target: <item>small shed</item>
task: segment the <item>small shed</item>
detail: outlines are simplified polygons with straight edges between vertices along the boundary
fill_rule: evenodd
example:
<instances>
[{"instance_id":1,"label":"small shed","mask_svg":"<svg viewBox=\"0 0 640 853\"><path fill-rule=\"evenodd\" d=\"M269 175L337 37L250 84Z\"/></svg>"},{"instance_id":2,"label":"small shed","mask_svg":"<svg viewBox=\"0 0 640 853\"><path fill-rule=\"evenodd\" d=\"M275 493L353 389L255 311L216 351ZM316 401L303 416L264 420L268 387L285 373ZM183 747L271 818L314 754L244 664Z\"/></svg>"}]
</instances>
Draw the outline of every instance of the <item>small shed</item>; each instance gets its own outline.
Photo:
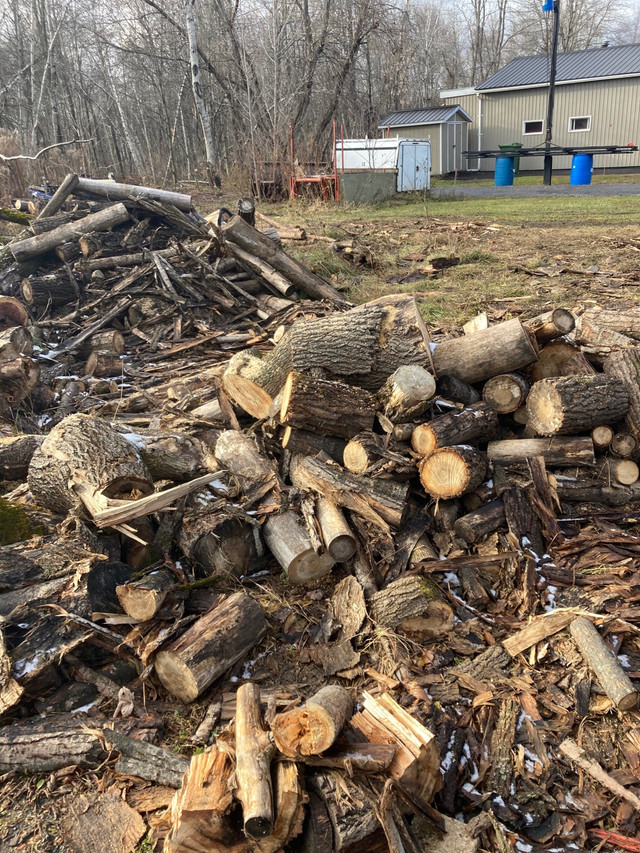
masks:
<instances>
[{"instance_id":1,"label":"small shed","mask_svg":"<svg viewBox=\"0 0 640 853\"><path fill-rule=\"evenodd\" d=\"M428 139L431 144L431 174L446 174L456 171L463 171L467 169L466 159L462 156L462 152L468 150L468 127L473 119L459 104L440 107L396 111L386 116L378 125L383 135L397 135L407 138Z\"/></svg>"}]
</instances>

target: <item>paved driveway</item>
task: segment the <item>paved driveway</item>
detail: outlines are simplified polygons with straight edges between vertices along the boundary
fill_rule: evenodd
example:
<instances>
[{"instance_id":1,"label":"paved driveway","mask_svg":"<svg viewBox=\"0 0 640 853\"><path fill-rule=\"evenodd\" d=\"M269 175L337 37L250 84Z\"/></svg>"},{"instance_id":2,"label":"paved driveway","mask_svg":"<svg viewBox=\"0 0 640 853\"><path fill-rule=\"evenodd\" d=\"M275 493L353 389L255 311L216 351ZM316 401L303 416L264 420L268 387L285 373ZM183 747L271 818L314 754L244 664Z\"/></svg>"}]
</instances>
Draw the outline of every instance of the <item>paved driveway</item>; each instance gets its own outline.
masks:
<instances>
[{"instance_id":1,"label":"paved driveway","mask_svg":"<svg viewBox=\"0 0 640 853\"><path fill-rule=\"evenodd\" d=\"M517 183L509 187L483 186L473 186L460 182L454 187L453 183L449 186L433 188L430 196L444 198L448 200L456 198L462 199L467 198L533 197L588 196L640 195L640 183L614 183L610 184L598 183L585 186L573 186L565 184L552 185L548 187L543 185L528 185L518 186Z\"/></svg>"}]
</instances>

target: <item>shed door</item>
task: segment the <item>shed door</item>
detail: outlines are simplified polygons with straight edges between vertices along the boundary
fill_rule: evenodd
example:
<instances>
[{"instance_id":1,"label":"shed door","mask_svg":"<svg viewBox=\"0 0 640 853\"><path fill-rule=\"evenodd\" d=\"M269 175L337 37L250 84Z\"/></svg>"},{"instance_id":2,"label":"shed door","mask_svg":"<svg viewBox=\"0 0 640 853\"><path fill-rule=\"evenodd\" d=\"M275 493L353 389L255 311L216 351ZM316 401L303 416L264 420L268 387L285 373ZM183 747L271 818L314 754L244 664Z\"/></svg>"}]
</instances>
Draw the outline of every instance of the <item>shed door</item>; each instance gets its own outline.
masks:
<instances>
[{"instance_id":1,"label":"shed door","mask_svg":"<svg viewBox=\"0 0 640 853\"><path fill-rule=\"evenodd\" d=\"M430 146L422 143L401 142L398 159L398 178L397 188L399 192L414 191L420 191L429 188L430 158Z\"/></svg>"}]
</instances>

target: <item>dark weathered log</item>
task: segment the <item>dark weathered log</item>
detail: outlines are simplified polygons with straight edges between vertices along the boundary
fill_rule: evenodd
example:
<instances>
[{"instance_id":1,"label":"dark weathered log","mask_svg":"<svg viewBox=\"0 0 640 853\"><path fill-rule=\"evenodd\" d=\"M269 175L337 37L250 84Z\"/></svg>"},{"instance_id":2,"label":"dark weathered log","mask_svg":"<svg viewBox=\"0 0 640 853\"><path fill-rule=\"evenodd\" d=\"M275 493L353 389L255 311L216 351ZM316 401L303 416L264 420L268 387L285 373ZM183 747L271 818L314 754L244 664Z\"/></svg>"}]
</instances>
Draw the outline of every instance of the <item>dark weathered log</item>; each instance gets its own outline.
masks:
<instances>
[{"instance_id":1,"label":"dark weathered log","mask_svg":"<svg viewBox=\"0 0 640 853\"><path fill-rule=\"evenodd\" d=\"M418 419L427 409L435 393L436 383L432 374L420 365L406 365L398 368L387 380L377 393L377 397L382 405L384 415L394 423L405 423Z\"/></svg>"},{"instance_id":2,"label":"dark weathered log","mask_svg":"<svg viewBox=\"0 0 640 853\"><path fill-rule=\"evenodd\" d=\"M55 252L56 257L63 263L67 264L71 264L79 258L81 254L80 248L77 241L71 240L63 243L56 247Z\"/></svg>"},{"instance_id":3,"label":"dark weathered log","mask_svg":"<svg viewBox=\"0 0 640 853\"><path fill-rule=\"evenodd\" d=\"M94 352L121 356L125 350L125 339L121 332L114 329L108 329L96 333L86 340L80 348L80 353L85 356L88 356Z\"/></svg>"},{"instance_id":4,"label":"dark weathered log","mask_svg":"<svg viewBox=\"0 0 640 853\"><path fill-rule=\"evenodd\" d=\"M169 568L161 568L146 575L142 578L116 587L116 595L124 611L135 620L142 622L152 620L161 607L169 591L176 586L176 576Z\"/></svg>"},{"instance_id":5,"label":"dark weathered log","mask_svg":"<svg viewBox=\"0 0 640 853\"><path fill-rule=\"evenodd\" d=\"M172 480L178 482L186 482L218 468L214 455L202 441L185 433L145 434L125 432L123 436L131 446L135 449L154 480Z\"/></svg>"},{"instance_id":6,"label":"dark weathered log","mask_svg":"<svg viewBox=\"0 0 640 853\"><path fill-rule=\"evenodd\" d=\"M560 434L577 434L588 431L594 426L603 423L614 423L625 416L629 408L629 396L623 381L606 376L567 377L541 380L533 385L527 401L528 423L535 432L544 436Z\"/></svg>"},{"instance_id":7,"label":"dark weathered log","mask_svg":"<svg viewBox=\"0 0 640 853\"><path fill-rule=\"evenodd\" d=\"M375 416L375 399L368 391L338 382L316 379L309 375L292 371L287 379L283 389L280 417L281 422L286 425L316 433L334 435L344 438L349 438L362 431L372 429Z\"/></svg>"},{"instance_id":8,"label":"dark weathered log","mask_svg":"<svg viewBox=\"0 0 640 853\"><path fill-rule=\"evenodd\" d=\"M199 567L206 576L239 577L246 574L251 559L255 551L255 540L254 529L240 519L218 512L207 511L206 505L199 510L195 508L186 511L177 537L177 542L189 559Z\"/></svg>"},{"instance_id":9,"label":"dark weathered log","mask_svg":"<svg viewBox=\"0 0 640 853\"><path fill-rule=\"evenodd\" d=\"M239 592L230 596L191 626L182 636L157 653L155 660L155 669L160 680L167 691L181 700L192 702L218 678L262 639L266 631L266 623L261 606L247 594Z\"/></svg>"},{"instance_id":10,"label":"dark weathered log","mask_svg":"<svg viewBox=\"0 0 640 853\"><path fill-rule=\"evenodd\" d=\"M130 565L118 561L99 562L92 566L87 578L87 592L92 611L96 613L122 613L122 608L116 591L119 586L127 583L131 580L132 570Z\"/></svg>"},{"instance_id":11,"label":"dark weathered log","mask_svg":"<svg viewBox=\"0 0 640 853\"><path fill-rule=\"evenodd\" d=\"M290 279L276 270L273 266L254 254L244 249L239 245L231 241L227 240L225 244L228 249L235 257L242 267L249 272L257 274L285 297L292 299L297 299L297 291L295 286Z\"/></svg>"},{"instance_id":12,"label":"dark weathered log","mask_svg":"<svg viewBox=\"0 0 640 853\"><path fill-rule=\"evenodd\" d=\"M635 347L613 353L605 360L603 366L605 374L622 381L629 395L630 404L626 417L627 426L636 440L640 441L640 348Z\"/></svg>"},{"instance_id":13,"label":"dark weathered log","mask_svg":"<svg viewBox=\"0 0 640 853\"><path fill-rule=\"evenodd\" d=\"M59 244L74 238L81 234L96 230L106 230L121 224L129 219L129 214L124 204L115 204L96 213L90 214L80 220L66 224L45 233L10 244L10 250L17 261L22 262L55 249Z\"/></svg>"},{"instance_id":14,"label":"dark weathered log","mask_svg":"<svg viewBox=\"0 0 640 853\"><path fill-rule=\"evenodd\" d=\"M536 361L538 357L538 351L534 336L528 333L517 318L467 336L443 341L437 345L433 354L433 362L437 374L446 373L470 383L483 381L493 376L518 370Z\"/></svg>"},{"instance_id":15,"label":"dark weathered log","mask_svg":"<svg viewBox=\"0 0 640 853\"><path fill-rule=\"evenodd\" d=\"M562 308L557 308L551 311L546 312L534 318L523 321L523 324L526 329L534 334L539 345L542 346L555 339L571 333L574 329L576 324L575 316L569 310Z\"/></svg>"},{"instance_id":16,"label":"dark weathered log","mask_svg":"<svg viewBox=\"0 0 640 853\"><path fill-rule=\"evenodd\" d=\"M640 489L633 485L628 487L604 485L601 481L595 480L568 480L563 478L555 481L554 486L561 501L566 501L574 503L580 503L601 504L607 506L622 507L630 503L640 501Z\"/></svg>"},{"instance_id":17,"label":"dark weathered log","mask_svg":"<svg viewBox=\"0 0 640 853\"><path fill-rule=\"evenodd\" d=\"M263 527L264 539L271 552L292 582L297 583L304 583L327 575L333 567L334 559L329 553L317 553L307 531L294 511L289 510L278 515L270 515Z\"/></svg>"},{"instance_id":18,"label":"dark weathered log","mask_svg":"<svg viewBox=\"0 0 640 853\"><path fill-rule=\"evenodd\" d=\"M604 642L591 620L584 616L579 616L571 622L570 627L571 634L586 661L594 672L602 688L618 710L627 711L636 706L638 701L638 693L623 670L615 654Z\"/></svg>"},{"instance_id":19,"label":"dark weathered log","mask_svg":"<svg viewBox=\"0 0 640 853\"><path fill-rule=\"evenodd\" d=\"M105 180L98 180L87 178L80 178L74 190L75 195L83 194L104 198L111 201L146 200L156 201L166 204L172 205L185 212L190 212L192 205L191 196L170 191L143 186L131 185Z\"/></svg>"},{"instance_id":20,"label":"dark weathered log","mask_svg":"<svg viewBox=\"0 0 640 853\"><path fill-rule=\"evenodd\" d=\"M47 202L37 218L42 219L52 216L60 210L69 195L71 195L78 186L79 178L77 174L71 173L67 174L58 188Z\"/></svg>"},{"instance_id":21,"label":"dark weathered log","mask_svg":"<svg viewBox=\"0 0 640 853\"><path fill-rule=\"evenodd\" d=\"M83 256L87 259L98 253L102 255L107 254L116 254L122 252L122 239L120 235L114 232L104 231L95 231L79 236L78 243Z\"/></svg>"},{"instance_id":22,"label":"dark weathered log","mask_svg":"<svg viewBox=\"0 0 640 853\"><path fill-rule=\"evenodd\" d=\"M151 476L130 444L105 421L77 413L66 418L51 431L33 457L29 469L28 479L30 490L38 502L54 511L81 509L88 500L102 497L130 499L142 495L149 495L154 490ZM83 488L82 500L75 492L74 488Z\"/></svg>"},{"instance_id":23,"label":"dark weathered log","mask_svg":"<svg viewBox=\"0 0 640 853\"><path fill-rule=\"evenodd\" d=\"M472 491L485 479L487 471L486 457L469 446L457 445L438 449L429 456L423 459L419 466L420 480L427 493L437 499L448 499L455 498Z\"/></svg>"},{"instance_id":24,"label":"dark weathered log","mask_svg":"<svg viewBox=\"0 0 640 853\"><path fill-rule=\"evenodd\" d=\"M345 299L338 291L279 248L275 242L255 229L239 216L234 216L230 221L222 225L221 230L224 238L233 242L246 251L269 263L272 267L287 278L297 287L310 297L318 299L324 299L337 304L345 304Z\"/></svg>"},{"instance_id":25,"label":"dark weathered log","mask_svg":"<svg viewBox=\"0 0 640 853\"><path fill-rule=\"evenodd\" d=\"M327 685L321 689L301 706L281 714L276 715L271 724L271 728L277 748L284 754L291 757L302 755L319 755L331 747L338 737L352 712L353 702L351 695L346 689L338 685Z\"/></svg>"},{"instance_id":26,"label":"dark weathered log","mask_svg":"<svg viewBox=\"0 0 640 853\"><path fill-rule=\"evenodd\" d=\"M189 760L153 744L130 737L106 727L103 731L105 741L117 751L120 756L114 767L115 772L125 775L134 776L163 785L174 788L180 788L184 774L189 769Z\"/></svg>"},{"instance_id":27,"label":"dark weathered log","mask_svg":"<svg viewBox=\"0 0 640 853\"><path fill-rule=\"evenodd\" d=\"M454 376L444 373L440 373L437 380L436 387L437 394L444 399L464 404L468 406L480 400L480 395L473 387Z\"/></svg>"},{"instance_id":28,"label":"dark weathered log","mask_svg":"<svg viewBox=\"0 0 640 853\"><path fill-rule=\"evenodd\" d=\"M288 426L283 429L281 443L283 448L292 453L307 456L315 456L319 453L325 453L337 462L341 462L346 444L345 440L335 436L322 436L303 430L298 430Z\"/></svg>"},{"instance_id":29,"label":"dark weathered log","mask_svg":"<svg viewBox=\"0 0 640 853\"><path fill-rule=\"evenodd\" d=\"M497 499L457 519L454 524L454 532L469 545L475 544L502 527L505 523L504 506L502 500Z\"/></svg>"},{"instance_id":30,"label":"dark weathered log","mask_svg":"<svg viewBox=\"0 0 640 853\"><path fill-rule=\"evenodd\" d=\"M494 376L486 382L483 388L482 395L483 401L489 405L498 413L504 414L513 412L524 404L529 391L529 385L522 375L512 373Z\"/></svg>"},{"instance_id":31,"label":"dark weathered log","mask_svg":"<svg viewBox=\"0 0 640 853\"><path fill-rule=\"evenodd\" d=\"M95 732L89 730L76 716L57 714L50 719L37 719L6 725L0 728L0 773L14 772L51 773L63 767L74 765L86 768L96 767L107 757Z\"/></svg>"},{"instance_id":32,"label":"dark weathered log","mask_svg":"<svg viewBox=\"0 0 640 853\"><path fill-rule=\"evenodd\" d=\"M312 774L308 779L312 796L318 797L311 818L316 825L306 830L306 841L309 846L304 848L305 853L357 853L365 850L369 853L386 853L390 848L370 799L364 796L355 779L344 776L339 779L329 771Z\"/></svg>"},{"instance_id":33,"label":"dark weathered log","mask_svg":"<svg viewBox=\"0 0 640 853\"><path fill-rule=\"evenodd\" d=\"M44 440L44 436L26 435L19 435L0 439L0 478L7 480L24 480L27 476L29 465L34 453L40 446Z\"/></svg>"},{"instance_id":34,"label":"dark weathered log","mask_svg":"<svg viewBox=\"0 0 640 853\"><path fill-rule=\"evenodd\" d=\"M415 452L423 456L427 456L439 448L493 437L497 431L498 423L496 411L490 406L482 401L460 411L454 411L441 415L426 423L420 425L415 428L411 437L411 445Z\"/></svg>"},{"instance_id":35,"label":"dark weathered log","mask_svg":"<svg viewBox=\"0 0 640 853\"><path fill-rule=\"evenodd\" d=\"M528 459L534 456L543 456L547 465L560 467L585 466L591 466L595 464L594 448L592 437L528 438L490 442L487 447L487 456L493 463L505 466L524 463Z\"/></svg>"},{"instance_id":36,"label":"dark weathered log","mask_svg":"<svg viewBox=\"0 0 640 853\"><path fill-rule=\"evenodd\" d=\"M271 834L274 826L273 796L270 772L271 759L274 751L267 731L263 729L260 705L260 688L255 684L244 684L237 691L235 737L237 796L242 805L244 833L251 838L262 838Z\"/></svg>"}]
</instances>

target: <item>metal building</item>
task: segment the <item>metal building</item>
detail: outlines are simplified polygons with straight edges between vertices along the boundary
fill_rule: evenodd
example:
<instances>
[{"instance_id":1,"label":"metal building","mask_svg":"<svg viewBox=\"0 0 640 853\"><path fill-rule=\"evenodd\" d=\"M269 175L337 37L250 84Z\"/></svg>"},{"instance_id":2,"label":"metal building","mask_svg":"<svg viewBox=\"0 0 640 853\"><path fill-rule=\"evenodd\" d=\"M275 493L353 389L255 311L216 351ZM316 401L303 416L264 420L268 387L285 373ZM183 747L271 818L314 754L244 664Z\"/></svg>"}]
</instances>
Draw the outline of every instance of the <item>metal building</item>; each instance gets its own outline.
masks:
<instances>
[{"instance_id":1,"label":"metal building","mask_svg":"<svg viewBox=\"0 0 640 853\"><path fill-rule=\"evenodd\" d=\"M441 175L464 170L468 168L462 152L469 148L468 127L473 118L456 103L443 107L396 111L388 115L379 123L378 128L384 136L400 136L406 138L429 140L431 147L431 174Z\"/></svg>"},{"instance_id":2,"label":"metal building","mask_svg":"<svg viewBox=\"0 0 640 853\"><path fill-rule=\"evenodd\" d=\"M558 55L553 126L553 143L562 146L582 146L640 144L640 44L609 47L605 46ZM526 147L543 146L545 139L549 73L549 56L540 55L516 58L476 87L441 91L441 98L448 108L457 107L470 115L468 150L496 149L501 145L518 143ZM595 156L594 167L640 167L640 151L629 154ZM469 161L469 170L494 171L495 160ZM526 170L543 170L543 159L535 157L526 160ZM571 157L554 157L554 169L571 168Z\"/></svg>"}]
</instances>

